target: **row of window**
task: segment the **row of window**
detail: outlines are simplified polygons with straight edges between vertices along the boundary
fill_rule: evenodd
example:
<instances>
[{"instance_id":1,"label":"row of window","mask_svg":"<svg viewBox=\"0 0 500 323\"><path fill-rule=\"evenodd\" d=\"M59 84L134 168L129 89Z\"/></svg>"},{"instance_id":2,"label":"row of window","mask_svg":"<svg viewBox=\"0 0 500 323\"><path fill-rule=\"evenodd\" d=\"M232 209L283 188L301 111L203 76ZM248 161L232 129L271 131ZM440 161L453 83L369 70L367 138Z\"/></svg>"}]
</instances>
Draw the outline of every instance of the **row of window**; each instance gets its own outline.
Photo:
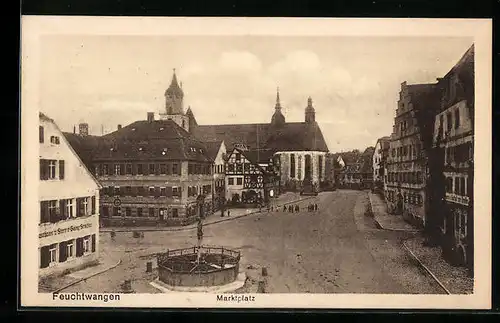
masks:
<instances>
[{"instance_id":1,"label":"row of window","mask_svg":"<svg viewBox=\"0 0 500 323\"><path fill-rule=\"evenodd\" d=\"M228 164L227 165L227 172L230 173L241 173L245 172L246 173L255 171L256 167L254 164L248 163L244 163L236 164L230 163Z\"/></svg>"},{"instance_id":2,"label":"row of window","mask_svg":"<svg viewBox=\"0 0 500 323\"><path fill-rule=\"evenodd\" d=\"M423 174L420 170L416 172L396 172L398 173L392 172L388 173L386 177L387 182L393 183L408 184L422 184L423 182Z\"/></svg>"},{"instance_id":3,"label":"row of window","mask_svg":"<svg viewBox=\"0 0 500 323\"><path fill-rule=\"evenodd\" d=\"M63 180L65 177L65 160L54 160L40 159L39 164L40 162L40 180L50 180L57 179Z\"/></svg>"},{"instance_id":4,"label":"row of window","mask_svg":"<svg viewBox=\"0 0 500 323\"><path fill-rule=\"evenodd\" d=\"M388 191L387 192L387 197L386 195L387 200L393 203L397 203L400 197L405 204L420 206L424 203L423 202L422 195L418 193L409 193L405 192L399 197L396 191L392 191L390 190Z\"/></svg>"},{"instance_id":5,"label":"row of window","mask_svg":"<svg viewBox=\"0 0 500 323\"><path fill-rule=\"evenodd\" d=\"M420 144L412 145L405 145L400 147L394 148L392 148L391 153L393 158L408 157L411 159L419 157L418 156L418 152L419 148L421 150L423 146L422 146L421 142Z\"/></svg>"},{"instance_id":6,"label":"row of window","mask_svg":"<svg viewBox=\"0 0 500 323\"><path fill-rule=\"evenodd\" d=\"M147 197L174 197L181 198L182 188L176 186L168 187L161 187L151 186L147 187L141 186L110 186L102 188L101 194L105 196L130 196L134 197L138 196ZM197 187L199 186L188 186L188 196L192 196L200 194L209 194L211 191L211 185L210 184Z\"/></svg>"},{"instance_id":7,"label":"row of window","mask_svg":"<svg viewBox=\"0 0 500 323\"><path fill-rule=\"evenodd\" d=\"M210 175L212 174L211 170L211 166L212 165L208 164L188 163L188 174L193 174Z\"/></svg>"},{"instance_id":8,"label":"row of window","mask_svg":"<svg viewBox=\"0 0 500 323\"><path fill-rule=\"evenodd\" d=\"M219 174L223 174L225 171L225 165L221 164L217 165L214 165L214 167L215 173Z\"/></svg>"},{"instance_id":9,"label":"row of window","mask_svg":"<svg viewBox=\"0 0 500 323\"><path fill-rule=\"evenodd\" d=\"M218 179L220 180L215 180L214 184L216 188L217 187L223 187L225 186L224 179Z\"/></svg>"},{"instance_id":10,"label":"row of window","mask_svg":"<svg viewBox=\"0 0 500 323\"><path fill-rule=\"evenodd\" d=\"M310 175L312 163L312 159L310 155L305 155L304 166L304 172L306 175ZM290 178L295 178L296 176L296 170L295 172L296 166L295 155L291 153L290 158ZM298 156L298 169L297 174L299 179L301 178L302 172L302 156ZM318 156L318 172L321 176L322 175L323 167L323 156Z\"/></svg>"},{"instance_id":11,"label":"row of window","mask_svg":"<svg viewBox=\"0 0 500 323\"><path fill-rule=\"evenodd\" d=\"M103 217L110 217L110 210L113 217L119 217L123 216L128 217L156 217L165 218L169 217L178 218L179 214L178 208L168 208L170 209L149 207L148 208L136 207L117 207L101 206L101 213Z\"/></svg>"},{"instance_id":12,"label":"row of window","mask_svg":"<svg viewBox=\"0 0 500 323\"><path fill-rule=\"evenodd\" d=\"M45 268L50 267L59 263L63 263L67 261L93 253L96 251L96 236L94 234L61 242L41 247L40 250L40 268Z\"/></svg>"},{"instance_id":13,"label":"row of window","mask_svg":"<svg viewBox=\"0 0 500 323\"><path fill-rule=\"evenodd\" d=\"M45 139L44 131L44 127L43 126L39 126L39 143L44 143ZM59 136L50 136L50 143L55 144L60 144L60 140Z\"/></svg>"},{"instance_id":14,"label":"row of window","mask_svg":"<svg viewBox=\"0 0 500 323\"><path fill-rule=\"evenodd\" d=\"M446 113L446 126L444 126L444 114L439 115L439 123L440 129L442 129L446 132L450 132L453 128L458 129L460 125L460 110L456 109L453 115L451 111L450 111Z\"/></svg>"},{"instance_id":15,"label":"row of window","mask_svg":"<svg viewBox=\"0 0 500 323\"><path fill-rule=\"evenodd\" d=\"M163 163L159 164L151 163L147 164L139 163L115 164L109 163L111 164L99 164L95 165L94 169L94 173L98 176L121 175L181 175L181 168L179 163Z\"/></svg>"},{"instance_id":16,"label":"row of window","mask_svg":"<svg viewBox=\"0 0 500 323\"><path fill-rule=\"evenodd\" d=\"M467 218L467 213L465 212L453 212L452 221L453 221L453 225L455 232L464 236L467 236L467 227L468 223ZM448 220L446 216L443 219L444 232L446 235L447 226L447 222Z\"/></svg>"},{"instance_id":17,"label":"row of window","mask_svg":"<svg viewBox=\"0 0 500 323\"><path fill-rule=\"evenodd\" d=\"M96 196L84 197L56 200L40 201L40 223L56 223L60 221L66 220L79 217L83 217L92 215L96 213Z\"/></svg>"},{"instance_id":18,"label":"row of window","mask_svg":"<svg viewBox=\"0 0 500 323\"><path fill-rule=\"evenodd\" d=\"M447 193L450 193L462 196L467 196L471 194L470 189L472 186L470 182L469 184L469 180L468 177L462 176L449 176L451 177L446 177L446 183L445 187Z\"/></svg>"},{"instance_id":19,"label":"row of window","mask_svg":"<svg viewBox=\"0 0 500 323\"><path fill-rule=\"evenodd\" d=\"M473 151L472 144L473 143L470 142L462 144L456 146L448 147L445 148L445 164L448 164L453 162L460 163L467 162L467 161L472 159L473 157Z\"/></svg>"},{"instance_id":20,"label":"row of window","mask_svg":"<svg viewBox=\"0 0 500 323\"><path fill-rule=\"evenodd\" d=\"M243 184L243 178L241 177L228 177L228 186L230 186L235 185L235 178L236 180L236 185L244 185Z\"/></svg>"}]
</instances>

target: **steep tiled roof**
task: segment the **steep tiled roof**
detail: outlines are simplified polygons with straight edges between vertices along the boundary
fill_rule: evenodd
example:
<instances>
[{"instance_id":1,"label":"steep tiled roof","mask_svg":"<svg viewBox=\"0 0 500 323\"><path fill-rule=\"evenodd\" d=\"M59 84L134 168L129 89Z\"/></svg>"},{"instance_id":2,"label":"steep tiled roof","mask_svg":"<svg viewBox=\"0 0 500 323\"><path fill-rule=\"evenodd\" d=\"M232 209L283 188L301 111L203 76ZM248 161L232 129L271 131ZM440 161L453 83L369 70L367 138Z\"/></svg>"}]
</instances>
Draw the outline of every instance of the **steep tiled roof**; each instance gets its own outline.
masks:
<instances>
[{"instance_id":1,"label":"steep tiled roof","mask_svg":"<svg viewBox=\"0 0 500 323\"><path fill-rule=\"evenodd\" d=\"M302 122L293 122L291 123L285 123L281 128L276 128L269 124L239 124L217 125L200 125L194 128L193 132L196 137L203 141L218 140L224 140L227 147L232 147L238 143L247 145L251 149L261 148L276 151L289 151L293 150L306 151L308 150L329 151L320 128L317 123L309 124Z\"/></svg>"},{"instance_id":2,"label":"steep tiled roof","mask_svg":"<svg viewBox=\"0 0 500 323\"><path fill-rule=\"evenodd\" d=\"M378 142L380 142L381 149L384 150L389 149L390 143L390 136L385 136L378 139Z\"/></svg>"},{"instance_id":3,"label":"steep tiled roof","mask_svg":"<svg viewBox=\"0 0 500 323\"><path fill-rule=\"evenodd\" d=\"M156 120L154 121L137 121L114 132L108 134L101 137L100 143L94 156L95 159L125 159L144 160L148 159L171 160L183 160L210 161L205 143L201 142L171 120Z\"/></svg>"},{"instance_id":4,"label":"steep tiled roof","mask_svg":"<svg viewBox=\"0 0 500 323\"><path fill-rule=\"evenodd\" d=\"M350 164L354 164L359 159L360 155L360 154L353 151L348 151L350 152L346 152L336 153L332 155L335 161L337 160L339 156L343 158L342 159L346 165Z\"/></svg>"},{"instance_id":5,"label":"steep tiled roof","mask_svg":"<svg viewBox=\"0 0 500 323\"><path fill-rule=\"evenodd\" d=\"M256 164L261 163L268 163L272 158L275 152L273 150L265 149L259 149L261 150L253 149L255 150L242 151L243 155L247 157L250 161Z\"/></svg>"},{"instance_id":6,"label":"steep tiled roof","mask_svg":"<svg viewBox=\"0 0 500 323\"><path fill-rule=\"evenodd\" d=\"M82 136L78 134L73 133L63 132L64 136L80 158L85 165L91 170L91 164L93 156L95 150L99 144L100 137L96 136L86 135L88 136Z\"/></svg>"},{"instance_id":7,"label":"steep tiled roof","mask_svg":"<svg viewBox=\"0 0 500 323\"><path fill-rule=\"evenodd\" d=\"M207 150L207 155L210 159L210 160L214 161L217 156L218 153L223 142L224 141L214 141L210 142L205 142L205 146Z\"/></svg>"},{"instance_id":8,"label":"steep tiled roof","mask_svg":"<svg viewBox=\"0 0 500 323\"><path fill-rule=\"evenodd\" d=\"M94 136L82 136L74 134L66 133L65 136L78 154L88 165L91 160L191 160L203 162L212 161L213 146L212 144L210 150L205 143L198 140L171 120L157 120L152 122L144 121L137 121L116 131L100 137Z\"/></svg>"}]
</instances>

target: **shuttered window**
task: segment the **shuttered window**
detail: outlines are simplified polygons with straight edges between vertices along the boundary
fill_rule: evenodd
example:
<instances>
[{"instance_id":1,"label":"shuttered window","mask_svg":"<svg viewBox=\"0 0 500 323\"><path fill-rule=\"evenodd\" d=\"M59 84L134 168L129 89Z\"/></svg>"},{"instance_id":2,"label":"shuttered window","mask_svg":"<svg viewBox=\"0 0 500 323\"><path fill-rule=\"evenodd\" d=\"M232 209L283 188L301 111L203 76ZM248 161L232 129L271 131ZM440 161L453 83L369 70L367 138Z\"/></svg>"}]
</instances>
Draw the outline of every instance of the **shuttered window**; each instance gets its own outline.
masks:
<instances>
[{"instance_id":1,"label":"shuttered window","mask_svg":"<svg viewBox=\"0 0 500 323\"><path fill-rule=\"evenodd\" d=\"M76 241L76 257L80 257L83 256L84 252L83 242L83 238L77 238Z\"/></svg>"},{"instance_id":2,"label":"shuttered window","mask_svg":"<svg viewBox=\"0 0 500 323\"><path fill-rule=\"evenodd\" d=\"M91 213L92 215L96 213L96 198L97 197L93 196L91 198Z\"/></svg>"},{"instance_id":3,"label":"shuttered window","mask_svg":"<svg viewBox=\"0 0 500 323\"><path fill-rule=\"evenodd\" d=\"M40 180L47 180L49 176L48 171L48 160L42 159L40 159Z\"/></svg>"},{"instance_id":4,"label":"shuttered window","mask_svg":"<svg viewBox=\"0 0 500 323\"><path fill-rule=\"evenodd\" d=\"M41 201L40 204L40 223L46 223L50 222L49 203L49 201Z\"/></svg>"},{"instance_id":5,"label":"shuttered window","mask_svg":"<svg viewBox=\"0 0 500 323\"><path fill-rule=\"evenodd\" d=\"M97 235L93 234L91 240L91 244L92 252L95 252L96 250L96 236Z\"/></svg>"},{"instance_id":6,"label":"shuttered window","mask_svg":"<svg viewBox=\"0 0 500 323\"><path fill-rule=\"evenodd\" d=\"M65 262L67 259L67 250L66 248L67 242L63 242L59 243L59 262Z\"/></svg>"},{"instance_id":7,"label":"shuttered window","mask_svg":"<svg viewBox=\"0 0 500 323\"><path fill-rule=\"evenodd\" d=\"M40 248L40 268L47 268L49 265L51 261L50 252L50 246L44 246Z\"/></svg>"},{"instance_id":8,"label":"shuttered window","mask_svg":"<svg viewBox=\"0 0 500 323\"><path fill-rule=\"evenodd\" d=\"M39 141L40 143L44 143L44 128L43 126L39 126Z\"/></svg>"},{"instance_id":9,"label":"shuttered window","mask_svg":"<svg viewBox=\"0 0 500 323\"><path fill-rule=\"evenodd\" d=\"M63 160L59 160L59 179L63 180L65 177L65 161Z\"/></svg>"}]
</instances>

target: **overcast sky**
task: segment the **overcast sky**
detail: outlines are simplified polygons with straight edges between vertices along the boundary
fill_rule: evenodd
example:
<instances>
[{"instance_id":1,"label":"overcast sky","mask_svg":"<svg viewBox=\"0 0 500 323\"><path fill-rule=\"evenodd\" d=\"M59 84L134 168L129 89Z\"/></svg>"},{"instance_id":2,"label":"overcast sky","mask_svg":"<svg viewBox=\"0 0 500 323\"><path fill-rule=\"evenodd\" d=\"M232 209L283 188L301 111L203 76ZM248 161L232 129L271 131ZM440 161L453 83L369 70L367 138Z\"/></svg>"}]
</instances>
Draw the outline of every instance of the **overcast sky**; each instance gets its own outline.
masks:
<instances>
[{"instance_id":1,"label":"overcast sky","mask_svg":"<svg viewBox=\"0 0 500 323\"><path fill-rule=\"evenodd\" d=\"M101 124L107 132L115 130L118 124L126 125L137 120L144 120L148 111L158 112L164 108L164 92L170 83L174 67L185 92L185 108L191 107L199 124L246 123L270 122L274 109L277 88L279 85L282 108L287 121L303 121L307 98L311 95L316 112L316 119L321 127L330 151L336 152L373 146L379 137L390 135L401 82L416 83L435 82L436 78L444 76L472 44L471 38L407 38L299 37L212 37L72 36L44 36L41 49L40 110L52 117L63 131L73 131L73 126L83 121L89 123L91 134L101 135Z\"/></svg>"}]
</instances>

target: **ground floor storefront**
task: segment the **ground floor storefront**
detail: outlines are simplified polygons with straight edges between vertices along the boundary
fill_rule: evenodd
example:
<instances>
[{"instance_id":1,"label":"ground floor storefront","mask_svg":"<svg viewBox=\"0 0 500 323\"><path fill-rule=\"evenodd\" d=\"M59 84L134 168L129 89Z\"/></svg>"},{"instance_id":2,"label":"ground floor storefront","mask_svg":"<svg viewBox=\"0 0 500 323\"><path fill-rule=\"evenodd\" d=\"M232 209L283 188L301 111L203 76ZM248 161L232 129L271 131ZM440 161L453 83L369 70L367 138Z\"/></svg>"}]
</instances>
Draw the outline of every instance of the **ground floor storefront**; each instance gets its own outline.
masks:
<instances>
[{"instance_id":1,"label":"ground floor storefront","mask_svg":"<svg viewBox=\"0 0 500 323\"><path fill-rule=\"evenodd\" d=\"M61 221L53 223L42 224L39 229L39 246L38 250L39 276L42 278L54 275L58 275L68 271L75 270L89 265L96 261L98 257L99 243L98 239L99 233L98 218L96 214L91 216L83 217Z\"/></svg>"},{"instance_id":2,"label":"ground floor storefront","mask_svg":"<svg viewBox=\"0 0 500 323\"><path fill-rule=\"evenodd\" d=\"M185 203L179 201L175 202L159 201L127 201L124 203L118 202L103 204L101 207L101 226L105 227L136 226L178 226L187 225L196 222L198 217L206 217L214 212L212 196L199 198Z\"/></svg>"},{"instance_id":3,"label":"ground floor storefront","mask_svg":"<svg viewBox=\"0 0 500 323\"><path fill-rule=\"evenodd\" d=\"M426 204L426 193L424 189L412 187L387 185L385 193L388 211L390 214L401 215L408 222L418 228L422 228L425 226Z\"/></svg>"},{"instance_id":4,"label":"ground floor storefront","mask_svg":"<svg viewBox=\"0 0 500 323\"><path fill-rule=\"evenodd\" d=\"M447 209L444 215L441 230L442 234L441 243L443 254L446 260L455 265L467 267L472 270L474 257L473 228L473 212L472 207L451 202L447 202Z\"/></svg>"}]
</instances>

